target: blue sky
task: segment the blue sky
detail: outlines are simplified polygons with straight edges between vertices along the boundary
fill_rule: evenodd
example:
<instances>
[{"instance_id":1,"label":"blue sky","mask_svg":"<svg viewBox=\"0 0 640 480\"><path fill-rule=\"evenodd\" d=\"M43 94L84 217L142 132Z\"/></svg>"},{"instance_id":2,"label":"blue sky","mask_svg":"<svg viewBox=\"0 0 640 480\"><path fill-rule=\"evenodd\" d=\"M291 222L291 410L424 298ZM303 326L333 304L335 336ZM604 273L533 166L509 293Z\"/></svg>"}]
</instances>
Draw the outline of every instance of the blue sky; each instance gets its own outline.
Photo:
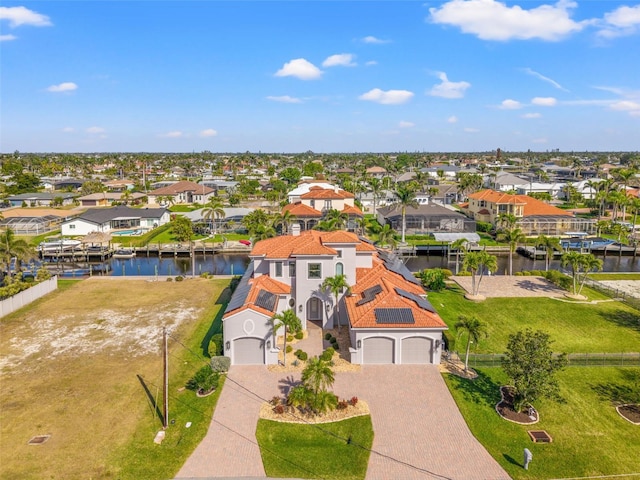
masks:
<instances>
[{"instance_id":1,"label":"blue sky","mask_svg":"<svg viewBox=\"0 0 640 480\"><path fill-rule=\"evenodd\" d=\"M584 150L640 150L640 3L610 0L510 1L483 0L415 1L224 2L202 1L67 1L19 2L3 1L0 11L0 150L4 152L192 152L301 152L484 151L499 148L509 151Z\"/></svg>"}]
</instances>

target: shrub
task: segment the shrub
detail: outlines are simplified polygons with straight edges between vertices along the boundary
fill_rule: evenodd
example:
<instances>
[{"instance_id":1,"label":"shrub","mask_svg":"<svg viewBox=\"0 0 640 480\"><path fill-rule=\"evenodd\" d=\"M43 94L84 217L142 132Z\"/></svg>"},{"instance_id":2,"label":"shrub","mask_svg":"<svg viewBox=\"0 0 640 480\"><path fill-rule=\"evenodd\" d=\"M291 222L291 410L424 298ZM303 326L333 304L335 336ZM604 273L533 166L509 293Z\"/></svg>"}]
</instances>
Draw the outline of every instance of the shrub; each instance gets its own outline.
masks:
<instances>
[{"instance_id":1,"label":"shrub","mask_svg":"<svg viewBox=\"0 0 640 480\"><path fill-rule=\"evenodd\" d=\"M358 397L354 396L349 400L349 404L353 406L355 406L358 402Z\"/></svg>"},{"instance_id":2,"label":"shrub","mask_svg":"<svg viewBox=\"0 0 640 480\"><path fill-rule=\"evenodd\" d=\"M208 352L210 357L220 356L223 355L223 334L216 334L212 336L209 345Z\"/></svg>"},{"instance_id":3,"label":"shrub","mask_svg":"<svg viewBox=\"0 0 640 480\"><path fill-rule=\"evenodd\" d=\"M339 350L339 346L337 342L336 343L332 343L332 348L336 351L338 351Z\"/></svg>"},{"instance_id":4,"label":"shrub","mask_svg":"<svg viewBox=\"0 0 640 480\"><path fill-rule=\"evenodd\" d=\"M301 349L297 349L294 353L294 354L297 358L302 351Z\"/></svg>"},{"instance_id":5,"label":"shrub","mask_svg":"<svg viewBox=\"0 0 640 480\"><path fill-rule=\"evenodd\" d=\"M286 338L287 342L292 342L294 338L293 336L294 335L288 334Z\"/></svg>"},{"instance_id":6,"label":"shrub","mask_svg":"<svg viewBox=\"0 0 640 480\"><path fill-rule=\"evenodd\" d=\"M491 223L478 221L476 223L476 229L478 232L489 233L492 231L493 227Z\"/></svg>"},{"instance_id":7,"label":"shrub","mask_svg":"<svg viewBox=\"0 0 640 480\"><path fill-rule=\"evenodd\" d=\"M182 276L176 276L175 280L176 282L180 282L184 280L184 277Z\"/></svg>"},{"instance_id":8,"label":"shrub","mask_svg":"<svg viewBox=\"0 0 640 480\"><path fill-rule=\"evenodd\" d=\"M276 396L273 396L270 402L270 404L274 406L278 405L282 403L280 397Z\"/></svg>"},{"instance_id":9,"label":"shrub","mask_svg":"<svg viewBox=\"0 0 640 480\"><path fill-rule=\"evenodd\" d=\"M549 281L555 285L563 289L567 290L571 289L572 285L572 281L571 277L565 275L558 271L554 270L550 270L546 272L545 271L543 276Z\"/></svg>"},{"instance_id":10,"label":"shrub","mask_svg":"<svg viewBox=\"0 0 640 480\"><path fill-rule=\"evenodd\" d=\"M167 277L166 281L168 282L172 282L173 280L173 278L171 277Z\"/></svg>"},{"instance_id":11,"label":"shrub","mask_svg":"<svg viewBox=\"0 0 640 480\"><path fill-rule=\"evenodd\" d=\"M204 393L209 392L217 388L219 380L219 373L213 371L212 367L210 365L206 365L196 372L196 374L187 382L186 387L188 389Z\"/></svg>"},{"instance_id":12,"label":"shrub","mask_svg":"<svg viewBox=\"0 0 640 480\"><path fill-rule=\"evenodd\" d=\"M451 270L447 269L440 269L447 279L453 275L453 272Z\"/></svg>"},{"instance_id":13,"label":"shrub","mask_svg":"<svg viewBox=\"0 0 640 480\"><path fill-rule=\"evenodd\" d=\"M222 356L216 356L211 358L210 362L211 368L214 372L219 373L223 373L228 371L230 367L230 357Z\"/></svg>"},{"instance_id":14,"label":"shrub","mask_svg":"<svg viewBox=\"0 0 640 480\"><path fill-rule=\"evenodd\" d=\"M338 402L336 408L338 410L343 410L347 408L348 406L348 405L347 401L343 400L342 400Z\"/></svg>"},{"instance_id":15,"label":"shrub","mask_svg":"<svg viewBox=\"0 0 640 480\"><path fill-rule=\"evenodd\" d=\"M279 404L275 406L273 410L275 414L283 414L285 410L284 405L280 404Z\"/></svg>"},{"instance_id":16,"label":"shrub","mask_svg":"<svg viewBox=\"0 0 640 480\"><path fill-rule=\"evenodd\" d=\"M41 282L47 280L51 278L51 274L47 269L42 267L42 268L38 269L37 273L36 274L36 280L37 282Z\"/></svg>"},{"instance_id":17,"label":"shrub","mask_svg":"<svg viewBox=\"0 0 640 480\"><path fill-rule=\"evenodd\" d=\"M325 340L330 341L330 340L332 337L331 333L327 332L326 334L325 332L324 338Z\"/></svg>"},{"instance_id":18,"label":"shrub","mask_svg":"<svg viewBox=\"0 0 640 480\"><path fill-rule=\"evenodd\" d=\"M304 335L304 333L300 330L295 333L295 338L299 340L303 339Z\"/></svg>"},{"instance_id":19,"label":"shrub","mask_svg":"<svg viewBox=\"0 0 640 480\"><path fill-rule=\"evenodd\" d=\"M420 278L423 286L427 289L433 291L441 291L446 287L445 282L446 277L442 269L437 268L433 269L426 269L420 272Z\"/></svg>"},{"instance_id":20,"label":"shrub","mask_svg":"<svg viewBox=\"0 0 640 480\"><path fill-rule=\"evenodd\" d=\"M305 352L303 351L302 350L298 356L298 358L302 361L306 361L308 358L308 354Z\"/></svg>"},{"instance_id":21,"label":"shrub","mask_svg":"<svg viewBox=\"0 0 640 480\"><path fill-rule=\"evenodd\" d=\"M328 348L324 350L320 356L320 358L326 361L330 361L332 358L335 351L332 347L328 347Z\"/></svg>"},{"instance_id":22,"label":"shrub","mask_svg":"<svg viewBox=\"0 0 640 480\"><path fill-rule=\"evenodd\" d=\"M293 351L293 347L291 345L287 345L286 349L286 353L291 353Z\"/></svg>"}]
</instances>

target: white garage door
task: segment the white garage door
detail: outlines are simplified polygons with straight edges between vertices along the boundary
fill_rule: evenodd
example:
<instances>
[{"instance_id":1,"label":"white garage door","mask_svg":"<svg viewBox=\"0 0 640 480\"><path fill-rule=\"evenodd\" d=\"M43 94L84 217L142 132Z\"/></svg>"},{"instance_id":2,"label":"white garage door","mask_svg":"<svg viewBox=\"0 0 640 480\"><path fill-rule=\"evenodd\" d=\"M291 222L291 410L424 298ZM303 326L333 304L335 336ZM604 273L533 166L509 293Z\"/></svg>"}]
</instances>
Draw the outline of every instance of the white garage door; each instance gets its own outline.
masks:
<instances>
[{"instance_id":1,"label":"white garage door","mask_svg":"<svg viewBox=\"0 0 640 480\"><path fill-rule=\"evenodd\" d=\"M363 341L363 364L390 364L394 363L394 350L393 339L380 337L375 337L371 338L368 338Z\"/></svg>"},{"instance_id":2,"label":"white garage door","mask_svg":"<svg viewBox=\"0 0 640 480\"><path fill-rule=\"evenodd\" d=\"M424 337L410 337L402 340L401 364L431 364L431 349L432 343L431 339Z\"/></svg>"},{"instance_id":3,"label":"white garage door","mask_svg":"<svg viewBox=\"0 0 640 480\"><path fill-rule=\"evenodd\" d=\"M234 357L233 365L249 365L264 364L264 343L262 339L256 338L241 338L234 340Z\"/></svg>"}]
</instances>

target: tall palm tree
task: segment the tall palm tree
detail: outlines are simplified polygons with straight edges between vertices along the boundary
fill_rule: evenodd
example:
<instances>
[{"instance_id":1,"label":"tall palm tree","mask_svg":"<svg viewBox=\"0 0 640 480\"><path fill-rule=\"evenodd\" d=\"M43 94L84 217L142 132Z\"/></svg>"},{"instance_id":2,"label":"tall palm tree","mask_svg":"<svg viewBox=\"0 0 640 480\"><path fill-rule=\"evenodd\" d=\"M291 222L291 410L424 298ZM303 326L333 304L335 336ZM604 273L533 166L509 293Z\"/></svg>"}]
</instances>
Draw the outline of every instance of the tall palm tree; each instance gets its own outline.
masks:
<instances>
[{"instance_id":1,"label":"tall palm tree","mask_svg":"<svg viewBox=\"0 0 640 480\"><path fill-rule=\"evenodd\" d=\"M331 223L338 229L343 229L346 227L348 220L348 214L340 211L336 209L330 209L326 214L324 219Z\"/></svg>"},{"instance_id":2,"label":"tall palm tree","mask_svg":"<svg viewBox=\"0 0 640 480\"><path fill-rule=\"evenodd\" d=\"M211 197L205 206L202 211L202 217L212 224L212 228L214 236L216 232L216 220L220 218L224 218L225 212L223 207L223 203L217 198Z\"/></svg>"},{"instance_id":3,"label":"tall palm tree","mask_svg":"<svg viewBox=\"0 0 640 480\"><path fill-rule=\"evenodd\" d=\"M289 228L296 219L296 215L292 214L290 210L284 210L276 216L274 223L274 227L282 226L282 233L286 235L289 233Z\"/></svg>"},{"instance_id":4,"label":"tall palm tree","mask_svg":"<svg viewBox=\"0 0 640 480\"><path fill-rule=\"evenodd\" d=\"M458 318L458 322L454 325L458 333L458 338L465 332L467 335L467 340L465 360L465 372L468 368L469 352L471 343L473 342L477 344L481 338L487 335L486 330L486 325L474 316L472 317L468 317L464 315L460 315Z\"/></svg>"},{"instance_id":5,"label":"tall palm tree","mask_svg":"<svg viewBox=\"0 0 640 480\"><path fill-rule=\"evenodd\" d=\"M338 329L340 331L339 304L339 296L344 290L348 290L350 287L344 274L339 274L332 277L326 277L322 283L322 288L327 289L334 295L335 302L334 307L334 325L337 321Z\"/></svg>"},{"instance_id":6,"label":"tall palm tree","mask_svg":"<svg viewBox=\"0 0 640 480\"><path fill-rule=\"evenodd\" d=\"M302 329L300 318L298 318L293 309L289 309L274 315L269 320L272 325L274 337L279 328L284 328L284 366L286 366L286 358L287 336L288 332L296 332Z\"/></svg>"},{"instance_id":7,"label":"tall palm tree","mask_svg":"<svg viewBox=\"0 0 640 480\"><path fill-rule=\"evenodd\" d=\"M372 192L373 200L373 215L376 215L377 209L377 202L383 189L383 183L378 177L374 177L369 179L368 183L370 188Z\"/></svg>"},{"instance_id":8,"label":"tall palm tree","mask_svg":"<svg viewBox=\"0 0 640 480\"><path fill-rule=\"evenodd\" d=\"M574 295L578 295L578 280L580 273L582 269L583 261L584 254L574 251L563 254L561 261L561 265L565 267L569 266L571 269L573 286L572 287L572 291Z\"/></svg>"},{"instance_id":9,"label":"tall palm tree","mask_svg":"<svg viewBox=\"0 0 640 480\"><path fill-rule=\"evenodd\" d=\"M459 262L460 252L466 252L468 243L468 240L465 238L460 238L451 243L449 248L456 251L456 272L455 270L456 276L459 272Z\"/></svg>"},{"instance_id":10,"label":"tall palm tree","mask_svg":"<svg viewBox=\"0 0 640 480\"><path fill-rule=\"evenodd\" d=\"M543 234L540 234L536 241L536 247L540 246L544 248L546 253L545 256L545 270L548 271L550 266L550 261L555 251L561 251L561 244L560 240L556 237L549 237Z\"/></svg>"},{"instance_id":11,"label":"tall palm tree","mask_svg":"<svg viewBox=\"0 0 640 480\"><path fill-rule=\"evenodd\" d=\"M527 238L519 227L514 227L512 228L507 228L502 230L497 236L498 241L506 242L509 246L509 275L513 275L512 268L513 253L514 253L516 249L518 244Z\"/></svg>"},{"instance_id":12,"label":"tall palm tree","mask_svg":"<svg viewBox=\"0 0 640 480\"><path fill-rule=\"evenodd\" d=\"M484 275L485 268L489 271L496 271L497 267L497 258L483 250L484 251L470 252L465 255L462 266L463 271L470 271L472 276L472 295L477 296L479 291L481 281Z\"/></svg>"},{"instance_id":13,"label":"tall palm tree","mask_svg":"<svg viewBox=\"0 0 640 480\"><path fill-rule=\"evenodd\" d=\"M8 268L12 258L16 258L16 271L19 272L22 270L22 263L33 259L37 256L34 248L24 239L17 238L14 232L11 228L7 228L6 230L0 233L0 265L4 265Z\"/></svg>"},{"instance_id":14,"label":"tall palm tree","mask_svg":"<svg viewBox=\"0 0 640 480\"><path fill-rule=\"evenodd\" d=\"M415 197L415 189L409 184L405 185L400 185L396 188L395 193L397 197L397 203L401 206L402 224L402 231L401 242L405 244L406 224L406 211L407 207L418 208L418 203Z\"/></svg>"},{"instance_id":15,"label":"tall palm tree","mask_svg":"<svg viewBox=\"0 0 640 480\"><path fill-rule=\"evenodd\" d=\"M387 246L391 248L392 250L396 247L397 243L396 237L397 233L393 229L390 224L386 224L378 230L377 235L377 239L376 243L382 247Z\"/></svg>"}]
</instances>

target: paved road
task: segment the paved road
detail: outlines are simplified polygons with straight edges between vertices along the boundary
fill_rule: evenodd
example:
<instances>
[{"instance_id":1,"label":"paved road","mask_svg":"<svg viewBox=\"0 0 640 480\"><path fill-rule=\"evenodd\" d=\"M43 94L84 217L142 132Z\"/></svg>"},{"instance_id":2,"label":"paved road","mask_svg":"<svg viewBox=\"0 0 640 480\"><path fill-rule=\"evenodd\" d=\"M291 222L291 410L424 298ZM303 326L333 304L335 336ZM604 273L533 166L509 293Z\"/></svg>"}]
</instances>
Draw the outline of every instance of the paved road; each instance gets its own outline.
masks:
<instances>
[{"instance_id":1,"label":"paved road","mask_svg":"<svg viewBox=\"0 0 640 480\"><path fill-rule=\"evenodd\" d=\"M475 439L468 429L436 366L406 366L363 366L361 372L337 373L334 392L341 397L348 398L354 396L367 401L370 407L375 435L366 480L391 479L420 479L439 478L435 474L451 479L470 480L488 480L509 479L508 475ZM176 478L244 477L264 477L265 474L255 436L255 432L261 400L249 390L264 398L282 394L281 387L299 379L299 375L270 373L265 367L243 367L233 366L230 372L219 401L208 433L178 474Z\"/></svg>"}]
</instances>

